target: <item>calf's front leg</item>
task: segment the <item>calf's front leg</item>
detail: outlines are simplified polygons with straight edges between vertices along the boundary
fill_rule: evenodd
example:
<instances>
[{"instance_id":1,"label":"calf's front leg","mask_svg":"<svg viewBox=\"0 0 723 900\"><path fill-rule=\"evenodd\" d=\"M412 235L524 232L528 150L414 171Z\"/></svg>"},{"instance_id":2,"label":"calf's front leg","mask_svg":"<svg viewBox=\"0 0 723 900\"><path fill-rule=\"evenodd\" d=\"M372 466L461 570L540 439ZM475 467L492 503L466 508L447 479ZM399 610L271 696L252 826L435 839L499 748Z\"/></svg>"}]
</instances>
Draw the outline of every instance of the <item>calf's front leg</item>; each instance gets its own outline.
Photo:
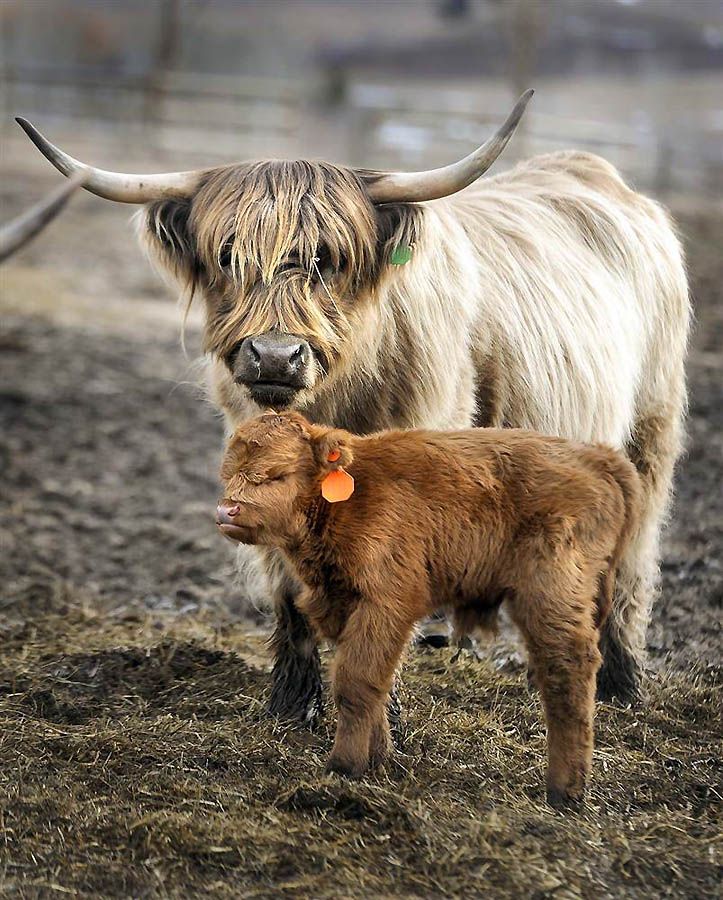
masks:
<instances>
[{"instance_id":1,"label":"calf's front leg","mask_svg":"<svg viewBox=\"0 0 723 900\"><path fill-rule=\"evenodd\" d=\"M387 707L395 676L404 649L411 637L413 622L390 621L389 613L367 601L362 601L351 614L338 641L332 676L333 694L337 710L337 726L334 744L327 766L328 770L352 777L359 777L366 771L383 763L391 751L391 739Z\"/></svg>"}]
</instances>

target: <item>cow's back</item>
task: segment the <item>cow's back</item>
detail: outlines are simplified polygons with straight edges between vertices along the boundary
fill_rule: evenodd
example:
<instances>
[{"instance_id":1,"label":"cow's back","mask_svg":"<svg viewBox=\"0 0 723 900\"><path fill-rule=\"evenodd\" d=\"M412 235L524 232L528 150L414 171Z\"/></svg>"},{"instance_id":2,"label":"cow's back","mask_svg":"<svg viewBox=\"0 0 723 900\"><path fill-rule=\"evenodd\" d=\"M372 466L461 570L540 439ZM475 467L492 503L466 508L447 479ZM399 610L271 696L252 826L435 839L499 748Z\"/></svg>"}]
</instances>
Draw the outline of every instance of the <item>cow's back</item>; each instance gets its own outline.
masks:
<instances>
[{"instance_id":1,"label":"cow's back","mask_svg":"<svg viewBox=\"0 0 723 900\"><path fill-rule=\"evenodd\" d=\"M683 367L689 320L689 303L681 248L667 215L659 205L628 188L612 165L590 153L562 152L534 158L503 174L485 181L440 205L432 214L462 222L478 265L477 296L478 312L474 340L475 363L478 374L478 424L511 425L589 441L601 440L621 447L629 439L639 407L657 403L656 391L682 405Z\"/></svg>"}]
</instances>

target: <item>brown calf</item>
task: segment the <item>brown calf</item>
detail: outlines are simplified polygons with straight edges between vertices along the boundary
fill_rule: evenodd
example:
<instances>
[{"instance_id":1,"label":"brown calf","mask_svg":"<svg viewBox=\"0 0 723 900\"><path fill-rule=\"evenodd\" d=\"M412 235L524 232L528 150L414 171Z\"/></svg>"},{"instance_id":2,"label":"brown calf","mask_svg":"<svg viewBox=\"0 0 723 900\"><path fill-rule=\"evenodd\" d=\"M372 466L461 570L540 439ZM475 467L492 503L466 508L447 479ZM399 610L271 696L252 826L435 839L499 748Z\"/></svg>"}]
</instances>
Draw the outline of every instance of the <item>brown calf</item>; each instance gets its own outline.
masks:
<instances>
[{"instance_id":1,"label":"brown calf","mask_svg":"<svg viewBox=\"0 0 723 900\"><path fill-rule=\"evenodd\" d=\"M386 705L397 667L417 621L442 606L451 611L457 635L494 627L497 609L504 599L526 643L535 680L541 692L548 726L548 800L557 804L581 799L591 764L595 679L601 660L598 648L600 628L612 604L615 567L635 529L639 502L638 477L631 463L613 450L517 430L479 429L454 432L392 431L364 437L310 424L297 413L265 414L240 426L231 439L222 467L226 495L218 509L218 528L232 540L278 548L305 587L296 603L321 637L336 642L332 689L339 716L329 769L356 777L385 759L391 747Z\"/></svg>"}]
</instances>

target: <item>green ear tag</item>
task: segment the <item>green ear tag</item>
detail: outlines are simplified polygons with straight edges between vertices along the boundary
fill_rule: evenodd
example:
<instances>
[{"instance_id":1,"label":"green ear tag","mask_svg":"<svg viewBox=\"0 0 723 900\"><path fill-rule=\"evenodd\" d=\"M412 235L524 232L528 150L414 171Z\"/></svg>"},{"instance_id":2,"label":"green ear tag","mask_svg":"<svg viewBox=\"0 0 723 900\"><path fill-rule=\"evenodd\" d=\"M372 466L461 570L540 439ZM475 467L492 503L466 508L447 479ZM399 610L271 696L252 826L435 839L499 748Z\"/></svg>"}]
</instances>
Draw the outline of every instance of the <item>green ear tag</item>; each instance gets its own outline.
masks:
<instances>
[{"instance_id":1,"label":"green ear tag","mask_svg":"<svg viewBox=\"0 0 723 900\"><path fill-rule=\"evenodd\" d=\"M390 263L397 266L406 264L412 259L412 249L410 245L400 244L393 249L390 259Z\"/></svg>"}]
</instances>

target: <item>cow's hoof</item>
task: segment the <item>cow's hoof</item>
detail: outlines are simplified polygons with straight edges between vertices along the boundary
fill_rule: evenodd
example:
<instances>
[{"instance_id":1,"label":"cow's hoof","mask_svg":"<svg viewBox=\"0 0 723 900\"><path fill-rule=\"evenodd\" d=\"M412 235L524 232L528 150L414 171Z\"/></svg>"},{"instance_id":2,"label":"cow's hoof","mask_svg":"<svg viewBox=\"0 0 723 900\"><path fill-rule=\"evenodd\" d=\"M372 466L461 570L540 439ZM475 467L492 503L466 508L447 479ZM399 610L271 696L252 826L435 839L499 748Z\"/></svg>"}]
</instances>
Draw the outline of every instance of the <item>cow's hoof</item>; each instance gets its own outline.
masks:
<instances>
[{"instance_id":1,"label":"cow's hoof","mask_svg":"<svg viewBox=\"0 0 723 900\"><path fill-rule=\"evenodd\" d=\"M312 730L318 726L323 714L323 696L321 682L308 684L306 690L290 695L288 691L273 688L267 707L267 712L270 716L301 725Z\"/></svg>"},{"instance_id":2,"label":"cow's hoof","mask_svg":"<svg viewBox=\"0 0 723 900\"><path fill-rule=\"evenodd\" d=\"M435 649L448 647L450 643L449 630L449 625L445 614L441 612L437 612L423 621L415 638L416 645Z\"/></svg>"},{"instance_id":3,"label":"cow's hoof","mask_svg":"<svg viewBox=\"0 0 723 900\"><path fill-rule=\"evenodd\" d=\"M480 663L484 658L478 648L476 641L468 635L463 635L457 642L457 649L451 660L452 664L456 663L463 655Z\"/></svg>"},{"instance_id":4,"label":"cow's hoof","mask_svg":"<svg viewBox=\"0 0 723 900\"><path fill-rule=\"evenodd\" d=\"M596 700L603 702L617 702L624 706L634 706L639 704L645 699L641 684L639 674L631 677L629 672L622 673L608 668L604 665L598 673L596 689Z\"/></svg>"},{"instance_id":5,"label":"cow's hoof","mask_svg":"<svg viewBox=\"0 0 723 900\"><path fill-rule=\"evenodd\" d=\"M450 643L449 635L443 634L422 634L417 636L415 643L416 645L435 649L440 649L448 647Z\"/></svg>"},{"instance_id":6,"label":"cow's hoof","mask_svg":"<svg viewBox=\"0 0 723 900\"><path fill-rule=\"evenodd\" d=\"M398 750L403 749L407 732L407 723L401 703L398 680L394 685L387 704L387 714L392 742L394 747Z\"/></svg>"},{"instance_id":7,"label":"cow's hoof","mask_svg":"<svg viewBox=\"0 0 723 900\"><path fill-rule=\"evenodd\" d=\"M603 663L597 674L597 683L596 696L598 700L605 702L616 700L624 705L635 705L644 699L641 683L642 679L642 673L640 665L632 653L625 647L610 633L605 633L600 645L603 657Z\"/></svg>"},{"instance_id":8,"label":"cow's hoof","mask_svg":"<svg viewBox=\"0 0 723 900\"><path fill-rule=\"evenodd\" d=\"M323 712L323 695L320 660L315 647L311 653L301 654L287 647L285 652L277 656L272 673L272 687L267 709L271 716L314 729L319 722Z\"/></svg>"}]
</instances>

